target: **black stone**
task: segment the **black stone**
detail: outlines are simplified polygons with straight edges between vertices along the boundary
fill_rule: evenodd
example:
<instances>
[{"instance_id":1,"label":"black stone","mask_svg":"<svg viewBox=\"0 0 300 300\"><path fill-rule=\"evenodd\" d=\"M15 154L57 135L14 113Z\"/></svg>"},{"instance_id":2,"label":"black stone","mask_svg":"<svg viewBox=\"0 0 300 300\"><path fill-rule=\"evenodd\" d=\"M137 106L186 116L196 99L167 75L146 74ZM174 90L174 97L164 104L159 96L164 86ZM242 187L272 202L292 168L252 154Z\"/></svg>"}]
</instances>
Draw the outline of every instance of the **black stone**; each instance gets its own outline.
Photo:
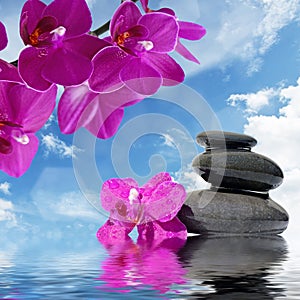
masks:
<instances>
[{"instance_id":1,"label":"black stone","mask_svg":"<svg viewBox=\"0 0 300 300\"><path fill-rule=\"evenodd\" d=\"M206 148L206 150L213 149L247 149L249 150L257 144L257 140L252 137L248 135L230 132L220 131L208 131L198 134L196 138L197 143Z\"/></svg>"},{"instance_id":2,"label":"black stone","mask_svg":"<svg viewBox=\"0 0 300 300\"><path fill-rule=\"evenodd\" d=\"M272 160L262 155L246 150L241 151L233 150L222 151L220 150L214 150L205 152L195 157L192 163L192 165L196 172L206 181L217 187L222 187L234 189L242 189L262 192L266 192L277 187L282 183L283 177L283 173L279 166Z\"/></svg>"},{"instance_id":3,"label":"black stone","mask_svg":"<svg viewBox=\"0 0 300 300\"><path fill-rule=\"evenodd\" d=\"M267 195L256 193L247 193L229 192L209 190L202 190L189 193L185 202L178 215L179 219L184 223L187 228L188 232L197 233L207 235L246 235L269 234L278 234L284 231L287 227L289 218L287 212Z\"/></svg>"}]
</instances>

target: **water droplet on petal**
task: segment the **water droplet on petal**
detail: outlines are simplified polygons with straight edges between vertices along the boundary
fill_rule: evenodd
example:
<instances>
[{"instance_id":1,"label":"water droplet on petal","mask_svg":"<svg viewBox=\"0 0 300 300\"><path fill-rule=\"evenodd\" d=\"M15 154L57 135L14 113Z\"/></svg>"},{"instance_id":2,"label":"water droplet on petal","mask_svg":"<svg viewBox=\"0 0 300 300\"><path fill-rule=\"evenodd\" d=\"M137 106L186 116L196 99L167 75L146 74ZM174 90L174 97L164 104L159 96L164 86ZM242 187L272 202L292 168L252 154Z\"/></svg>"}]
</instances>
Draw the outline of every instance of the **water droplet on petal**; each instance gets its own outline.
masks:
<instances>
[{"instance_id":1,"label":"water droplet on petal","mask_svg":"<svg viewBox=\"0 0 300 300\"><path fill-rule=\"evenodd\" d=\"M119 183L115 180L111 179L113 180L109 180L108 182L109 186L111 189L115 189L119 188Z\"/></svg>"},{"instance_id":2,"label":"water droplet on petal","mask_svg":"<svg viewBox=\"0 0 300 300\"><path fill-rule=\"evenodd\" d=\"M128 198L129 195L128 191L122 191L121 193L121 197L126 198Z\"/></svg>"},{"instance_id":3,"label":"water droplet on petal","mask_svg":"<svg viewBox=\"0 0 300 300\"><path fill-rule=\"evenodd\" d=\"M38 56L41 58L42 57L44 57L48 55L48 53L47 49L40 49L39 52Z\"/></svg>"}]
</instances>

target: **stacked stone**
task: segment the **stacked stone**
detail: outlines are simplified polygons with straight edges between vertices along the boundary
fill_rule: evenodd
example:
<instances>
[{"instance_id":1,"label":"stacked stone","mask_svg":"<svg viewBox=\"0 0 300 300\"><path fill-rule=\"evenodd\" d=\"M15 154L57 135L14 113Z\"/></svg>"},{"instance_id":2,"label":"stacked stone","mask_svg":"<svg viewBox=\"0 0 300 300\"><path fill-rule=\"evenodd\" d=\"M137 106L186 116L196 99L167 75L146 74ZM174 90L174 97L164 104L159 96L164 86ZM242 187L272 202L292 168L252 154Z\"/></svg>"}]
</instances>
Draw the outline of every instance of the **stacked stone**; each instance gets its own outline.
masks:
<instances>
[{"instance_id":1,"label":"stacked stone","mask_svg":"<svg viewBox=\"0 0 300 300\"><path fill-rule=\"evenodd\" d=\"M283 208L271 199L268 192L281 184L283 179L283 172L275 162L264 156L250 151L258 142L252 137L247 135L220 131L201 132L197 137L197 142L205 148L205 152L195 157L192 164L197 173L206 181L212 184L210 189L194 191L188 194L186 201L178 215L181 220L186 226L189 232L204 234L247 234L278 234L284 231L288 224L288 214Z\"/></svg>"}]
</instances>

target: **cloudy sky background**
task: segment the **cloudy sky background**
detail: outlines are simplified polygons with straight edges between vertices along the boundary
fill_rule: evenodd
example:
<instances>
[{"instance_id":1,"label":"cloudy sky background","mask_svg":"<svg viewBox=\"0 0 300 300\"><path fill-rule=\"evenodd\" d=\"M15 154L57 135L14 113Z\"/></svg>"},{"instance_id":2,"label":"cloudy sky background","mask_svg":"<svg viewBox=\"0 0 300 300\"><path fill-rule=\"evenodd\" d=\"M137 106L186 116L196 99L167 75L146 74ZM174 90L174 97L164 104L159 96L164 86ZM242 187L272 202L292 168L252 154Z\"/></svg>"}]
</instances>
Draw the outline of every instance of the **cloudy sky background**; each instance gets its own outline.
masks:
<instances>
[{"instance_id":1,"label":"cloudy sky background","mask_svg":"<svg viewBox=\"0 0 300 300\"><path fill-rule=\"evenodd\" d=\"M192 170L190 164L194 156L204 150L195 144L194 137L203 130L220 129L249 134L258 139L258 144L252 151L266 155L279 164L285 175L284 183L277 189L271 192L271 197L285 208L290 213L290 225L284 236L291 245L300 244L295 235L300 229L298 218L300 211L300 158L299 154L300 144L300 37L299 33L300 17L300 0L273 0L221 1L217 0L159 1L150 1L151 8L172 7L180 19L200 23L207 29L207 35L200 41L186 43L200 61L200 65L181 60L178 56L174 55L184 67L187 77L182 86L162 90L155 96L127 109L118 135L106 141L96 140L82 130L73 137L60 134L55 113L39 133L40 145L39 151L27 173L17 180L0 172L0 238L8 243L24 243L34 236L48 240L61 240L67 237L73 238L78 235L87 240L92 237L105 220L99 205L99 193L102 181L115 176L133 176L142 183L157 172L167 170L188 189L207 186ZM18 34L18 19L24 0L0 0L0 19L6 26L9 37L9 47L0 53L1 58L10 61L15 60L23 46ZM107 21L120 2L116 0L88 0L96 28ZM86 169L86 162L91 163L92 169Z\"/></svg>"}]
</instances>

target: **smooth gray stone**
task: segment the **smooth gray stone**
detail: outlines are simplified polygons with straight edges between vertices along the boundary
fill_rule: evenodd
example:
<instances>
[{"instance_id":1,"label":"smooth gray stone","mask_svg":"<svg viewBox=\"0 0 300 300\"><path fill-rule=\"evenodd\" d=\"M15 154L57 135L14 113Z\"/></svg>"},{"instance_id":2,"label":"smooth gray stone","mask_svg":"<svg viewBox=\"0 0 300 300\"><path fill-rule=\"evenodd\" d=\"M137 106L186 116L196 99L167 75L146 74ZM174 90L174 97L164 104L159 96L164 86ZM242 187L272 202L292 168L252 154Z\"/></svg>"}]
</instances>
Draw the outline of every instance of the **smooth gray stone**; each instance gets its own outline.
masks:
<instances>
[{"instance_id":1,"label":"smooth gray stone","mask_svg":"<svg viewBox=\"0 0 300 300\"><path fill-rule=\"evenodd\" d=\"M240 235L267 234L278 234L282 232L287 228L289 217L287 212L279 205L266 195L254 195L254 193L232 193L209 190L200 190L189 193L185 202L178 214L179 219L184 223L187 228L188 232L194 233L207 234L227 235L234 234Z\"/></svg>"},{"instance_id":2,"label":"smooth gray stone","mask_svg":"<svg viewBox=\"0 0 300 300\"><path fill-rule=\"evenodd\" d=\"M199 144L207 149L213 149L217 148L226 149L247 149L249 150L257 144L257 140L254 138L248 135L231 132L221 131L206 131L197 135L196 139L198 144Z\"/></svg>"},{"instance_id":3,"label":"smooth gray stone","mask_svg":"<svg viewBox=\"0 0 300 300\"><path fill-rule=\"evenodd\" d=\"M208 151L198 155L193 160L192 165L196 172L206 181L217 187L224 187L234 189L239 189L263 192L268 191L277 187L282 183L283 177L283 173L279 166L272 160L262 155L249 151L241 151L233 150L225 151L216 150L212 151Z\"/></svg>"}]
</instances>

